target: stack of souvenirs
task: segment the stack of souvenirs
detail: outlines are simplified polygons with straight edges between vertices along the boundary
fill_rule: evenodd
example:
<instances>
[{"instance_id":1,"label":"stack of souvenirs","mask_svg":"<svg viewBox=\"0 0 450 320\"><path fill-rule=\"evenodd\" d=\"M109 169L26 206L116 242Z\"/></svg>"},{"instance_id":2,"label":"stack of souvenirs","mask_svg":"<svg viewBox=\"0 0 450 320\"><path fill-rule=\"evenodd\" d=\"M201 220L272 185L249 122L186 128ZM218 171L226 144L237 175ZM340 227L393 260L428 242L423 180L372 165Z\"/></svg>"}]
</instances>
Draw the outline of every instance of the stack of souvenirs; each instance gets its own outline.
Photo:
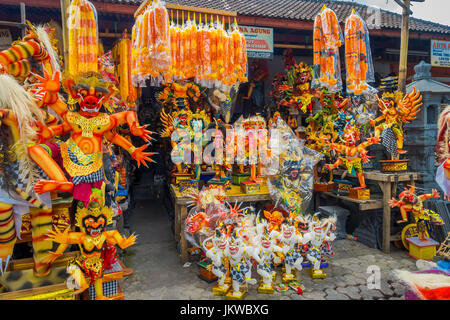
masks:
<instances>
[{"instance_id":1,"label":"stack of souvenirs","mask_svg":"<svg viewBox=\"0 0 450 320\"><path fill-rule=\"evenodd\" d=\"M208 165L216 169L214 178L206 182L185 222L185 238L202 254L201 277L208 280L217 278L217 284L213 289L214 294L224 295L229 299L241 299L248 289L247 285L257 282L251 278L253 265L261 278L258 288L259 293L273 293L277 275L276 267L282 265L282 280L285 285L301 290L296 273L309 264L313 278L323 278L327 275L322 269L326 264L325 255L332 254L331 243L335 238L336 217L319 218L319 214L312 215L309 206L313 192L332 191L358 199L370 199L370 193L363 172L370 164L369 146L381 143L391 155L390 160L381 160L383 172L405 171L407 160L403 159L404 125L415 119L422 105L422 97L416 89L406 94L388 92L378 95L377 90L369 85L374 79L368 30L360 15L353 11L345 22L345 28L342 32L335 13L324 6L316 18L314 26L314 64L312 68L303 63L296 64L294 58L286 54L286 71L275 78L271 94L276 104L276 111L269 120L258 115L240 118L232 124L223 124L217 115L211 114L207 121L200 121L201 111L180 110L170 115L164 113L163 119L166 137L178 128L187 129L182 137L179 132L172 141L176 155L194 160L196 141L206 141L203 145L213 145L215 153ZM431 241L431 225L442 225L442 219L434 212L424 209L422 201L440 196L435 189L430 194L416 195L415 188L411 187L400 194L400 199L390 201L389 205L401 208L402 218L399 223L405 222L410 211L415 221L404 228L410 236L404 246L415 247L412 238L415 229L419 241ZM227 196L270 193L273 204L272 210L255 213L254 209L227 204ZM438 145L443 173L448 163L448 136L446 127L442 131ZM198 192L200 185L174 181L183 196ZM345 46L346 71L345 88L341 78L339 50L340 46ZM195 174L187 177L187 181L201 180L206 173L201 169L205 163L199 161L195 166ZM297 123L294 111L308 114L304 122ZM335 179L332 173L340 167L345 170L342 179ZM189 167L179 167L178 171L189 175ZM345 179L345 174L355 176L357 183ZM299 128L304 125L303 139L299 138ZM231 177L231 184L221 183ZM447 121L440 119L442 126ZM184 145L175 141L185 141Z\"/></svg>"},{"instance_id":2,"label":"stack of souvenirs","mask_svg":"<svg viewBox=\"0 0 450 320\"><path fill-rule=\"evenodd\" d=\"M34 263L33 270L23 272L23 277L34 277L32 285L43 286L66 280L51 275L52 264L64 256L64 251L72 244L79 245L80 254L68 262L67 270L72 280L67 282L69 287L65 292L72 298L90 288L90 297L98 299L123 298L123 294L112 297L105 296L102 287L104 274L122 269L117 261L115 245L123 249L135 244L135 235L125 238L115 230L109 230L113 217L121 212L115 200L109 201L105 189L107 183L116 182L105 177L103 160L109 157L108 144L119 146L128 152L137 162L138 166L151 160L152 153L145 151L147 145L137 148L116 131L117 126L127 124L131 134L149 142L151 133L138 123L135 111L116 112L115 84L117 84L109 55L98 56L97 15L91 2L84 0L73 0L70 6L68 25L69 38L68 57L65 74L61 74L58 55L50 38L52 32L45 27L29 26L28 34L11 48L0 53L0 117L1 121L0 220L8 222L0 226L0 264L2 273L10 271L8 265L14 252L14 246L20 234L20 217L29 212L31 216L32 241L34 252ZM52 201L68 193L73 197L74 218L63 229L52 225L53 215L57 214L56 208L52 208ZM24 279L5 283L2 290L14 290L16 284ZM59 92L63 87L68 96L68 102L64 101ZM54 243L60 244L56 250L51 252ZM30 58L34 58L36 65L29 65ZM60 139L69 134L67 141ZM21 65L22 72L16 72Z\"/></svg>"},{"instance_id":3,"label":"stack of souvenirs","mask_svg":"<svg viewBox=\"0 0 450 320\"><path fill-rule=\"evenodd\" d=\"M260 277L258 292L268 294L274 293L277 272L275 266L282 265L284 270L282 276L283 282L288 283L301 295L302 287L296 280L296 271L302 270L304 266L311 266L311 274L314 279L327 277L322 268L325 257L332 254L331 243L335 238L334 234L336 222L335 217L320 219L317 215L313 216L297 215L293 212L275 222L262 217L260 213L255 214L253 207L241 208L239 204L232 205L226 202L225 190L220 186L208 186L203 189L193 202L194 206L190 211L185 222L185 235L192 245L200 247L204 253L204 260L200 263L202 279L211 280L217 279L217 283L212 290L215 295L223 295L228 299L235 300L242 299L248 290L248 284L256 284L257 280L252 277L252 269L255 265L257 273ZM264 212L264 217L271 217L271 212Z\"/></svg>"}]
</instances>

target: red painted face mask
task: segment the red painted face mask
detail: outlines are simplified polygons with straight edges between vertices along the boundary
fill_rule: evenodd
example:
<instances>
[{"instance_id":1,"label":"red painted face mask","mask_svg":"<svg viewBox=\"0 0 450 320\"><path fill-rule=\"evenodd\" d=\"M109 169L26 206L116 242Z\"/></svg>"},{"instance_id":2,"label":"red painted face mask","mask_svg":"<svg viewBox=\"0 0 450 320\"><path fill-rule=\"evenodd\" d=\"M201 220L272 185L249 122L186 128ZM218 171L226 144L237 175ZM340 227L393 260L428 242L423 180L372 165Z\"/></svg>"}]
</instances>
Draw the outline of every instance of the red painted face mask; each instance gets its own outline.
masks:
<instances>
[{"instance_id":1,"label":"red painted face mask","mask_svg":"<svg viewBox=\"0 0 450 320\"><path fill-rule=\"evenodd\" d=\"M79 101L80 111L79 110L80 115L88 117L93 117L98 115L103 103L105 96L106 92L103 92L103 88L94 88L90 87L89 91L84 88L78 90Z\"/></svg>"}]
</instances>

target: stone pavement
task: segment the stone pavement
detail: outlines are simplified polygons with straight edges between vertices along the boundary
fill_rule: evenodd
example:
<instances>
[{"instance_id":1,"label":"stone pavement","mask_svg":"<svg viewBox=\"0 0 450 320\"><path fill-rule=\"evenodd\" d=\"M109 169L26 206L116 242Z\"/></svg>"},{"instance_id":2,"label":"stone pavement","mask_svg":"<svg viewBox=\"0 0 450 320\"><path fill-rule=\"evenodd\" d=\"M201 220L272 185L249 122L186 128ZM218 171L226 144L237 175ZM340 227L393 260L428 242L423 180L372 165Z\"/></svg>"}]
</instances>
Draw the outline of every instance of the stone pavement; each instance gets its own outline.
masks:
<instances>
[{"instance_id":1,"label":"stone pavement","mask_svg":"<svg viewBox=\"0 0 450 320\"><path fill-rule=\"evenodd\" d=\"M160 203L152 201L138 203L131 217L132 232L139 235L135 246L129 248L120 256L126 267L134 269L134 273L119 282L127 300L188 299L202 299L224 300L223 296L213 296L212 291L214 283L210 284L198 278L199 268L194 261L189 267L183 267L179 259L174 239L170 227L169 220L164 207ZM280 293L276 292L272 295L261 294L257 293L257 285L250 285L245 300L269 300L273 299L290 300L398 300L404 299L405 286L395 279L392 270L396 269L417 270L413 259L407 256L405 252L394 248L389 255L383 253L379 250L370 248L358 242L345 239L335 241L334 246L335 255L329 259L329 267L324 269L327 274L327 279L312 279L309 273L309 269L305 269L298 273L298 280L305 288L302 296L291 290ZM380 270L379 289L368 289L367 282L369 277L376 278L370 270L374 268ZM279 268L276 283L281 283L281 272ZM258 276L254 267L253 276L259 280Z\"/></svg>"}]
</instances>

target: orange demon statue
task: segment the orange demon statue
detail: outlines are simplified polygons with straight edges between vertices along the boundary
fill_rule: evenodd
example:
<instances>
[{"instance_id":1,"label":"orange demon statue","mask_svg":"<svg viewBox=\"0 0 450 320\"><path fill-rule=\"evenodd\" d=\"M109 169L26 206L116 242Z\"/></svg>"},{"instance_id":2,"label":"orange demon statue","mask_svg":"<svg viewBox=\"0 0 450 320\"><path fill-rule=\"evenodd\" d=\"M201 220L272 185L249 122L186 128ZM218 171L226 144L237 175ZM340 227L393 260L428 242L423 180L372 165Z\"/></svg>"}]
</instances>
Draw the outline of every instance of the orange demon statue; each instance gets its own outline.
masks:
<instances>
[{"instance_id":1,"label":"orange demon statue","mask_svg":"<svg viewBox=\"0 0 450 320\"><path fill-rule=\"evenodd\" d=\"M118 134L113 129L122 124L127 123L133 135L138 136L149 142L151 132L145 129L145 126L139 126L135 112L127 111L117 113L110 115L101 111L103 104L107 103L113 93L112 86L92 74L88 77L81 77L75 81L70 78L66 79L65 84L70 95L69 102L73 102L74 109L67 110L66 105L57 98L55 103L50 103L49 107L55 110L64 121L60 124L47 127L40 122L36 123L40 129L41 144L30 147L28 151L31 158L42 168L49 178L48 180L40 180L35 184L34 189L37 193L41 193L56 190L72 192L75 200L80 200L86 203L89 199L91 188L99 188L103 180L103 171L102 148L103 138L114 144L118 145L128 151L137 162L138 166L152 160L148 157L154 153L143 152L147 145L136 148L127 140ZM52 142L43 142L57 136L62 136L71 132L70 138L65 142L56 143ZM47 78L41 78L43 88L51 79ZM65 177L65 172L70 176L69 180Z\"/></svg>"},{"instance_id":2,"label":"orange demon statue","mask_svg":"<svg viewBox=\"0 0 450 320\"><path fill-rule=\"evenodd\" d=\"M51 252L47 257L46 262L50 263L62 255L69 245L74 244L79 245L80 251L80 255L69 261L67 270L77 286L77 290L73 294L78 294L86 290L92 283L94 286L97 300L104 300L109 299L103 295L103 281L104 261L102 257L102 252L105 245L113 246L117 245L122 249L127 248L135 243L136 236L132 235L128 238L123 238L117 230L106 231L106 226L112 222L112 210L104 205L104 199L97 194L100 192L93 192L87 207L79 201L76 216L76 225L80 228L81 232L70 232L68 227L63 233L56 229L48 234L49 238L55 242L60 244L55 252Z\"/></svg>"},{"instance_id":3,"label":"orange demon statue","mask_svg":"<svg viewBox=\"0 0 450 320\"><path fill-rule=\"evenodd\" d=\"M366 188L365 180L362 169L362 162L366 163L369 161L366 148L373 144L379 143L381 139L372 136L368 138L366 142L356 145L359 139L359 131L354 127L348 125L344 131L343 137L345 141L345 144L333 143L327 143L327 146L332 150L334 150L341 155L335 163L326 165L328 170L336 169L342 164L344 164L350 174L355 175L355 172L358 178L360 186L358 189L362 189Z\"/></svg>"}]
</instances>

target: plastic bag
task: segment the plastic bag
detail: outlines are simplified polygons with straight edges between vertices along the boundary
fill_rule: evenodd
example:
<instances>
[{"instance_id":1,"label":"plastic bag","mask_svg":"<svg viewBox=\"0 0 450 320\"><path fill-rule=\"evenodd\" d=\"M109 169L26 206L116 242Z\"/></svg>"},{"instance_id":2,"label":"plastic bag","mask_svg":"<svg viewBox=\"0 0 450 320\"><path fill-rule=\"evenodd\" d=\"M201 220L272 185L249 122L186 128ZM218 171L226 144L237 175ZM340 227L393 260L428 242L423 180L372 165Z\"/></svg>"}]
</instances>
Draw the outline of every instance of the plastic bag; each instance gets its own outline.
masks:
<instances>
[{"instance_id":1,"label":"plastic bag","mask_svg":"<svg viewBox=\"0 0 450 320\"><path fill-rule=\"evenodd\" d=\"M370 90L368 82L375 82L374 73L370 45L369 32L365 22L358 13L353 12L346 20L345 25L345 44L346 66L347 75L346 76L347 92L356 94L357 96Z\"/></svg>"},{"instance_id":2,"label":"plastic bag","mask_svg":"<svg viewBox=\"0 0 450 320\"><path fill-rule=\"evenodd\" d=\"M276 203L275 206L281 205L287 212L293 212L297 215L302 214L306 211L312 198L314 178L314 167L319 160L323 158L322 154L304 146L304 141L298 138L284 120L280 116L271 128L271 140L272 156L279 158L279 169L273 174L268 176L267 182L272 199Z\"/></svg>"},{"instance_id":3,"label":"plastic bag","mask_svg":"<svg viewBox=\"0 0 450 320\"><path fill-rule=\"evenodd\" d=\"M343 41L343 36L336 15L333 10L324 7L319 14L315 17L313 35L314 67L312 88L326 87L331 92L336 92L342 90L342 83L340 62L339 49Z\"/></svg>"}]
</instances>

